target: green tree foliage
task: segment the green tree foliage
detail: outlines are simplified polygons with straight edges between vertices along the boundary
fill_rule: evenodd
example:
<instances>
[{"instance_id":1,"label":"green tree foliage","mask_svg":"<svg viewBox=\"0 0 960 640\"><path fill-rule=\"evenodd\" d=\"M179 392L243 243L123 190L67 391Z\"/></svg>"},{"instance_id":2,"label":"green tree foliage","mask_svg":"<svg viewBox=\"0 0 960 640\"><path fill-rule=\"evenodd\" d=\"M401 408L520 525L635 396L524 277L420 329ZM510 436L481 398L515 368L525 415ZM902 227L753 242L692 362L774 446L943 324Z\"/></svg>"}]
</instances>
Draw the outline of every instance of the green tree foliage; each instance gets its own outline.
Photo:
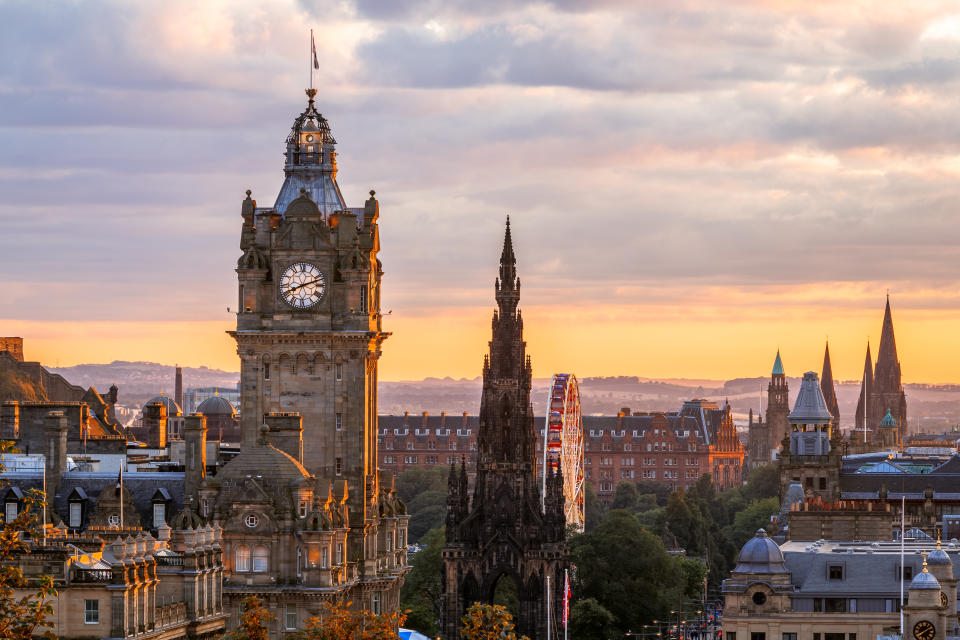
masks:
<instances>
[{"instance_id":1,"label":"green tree foliage","mask_svg":"<svg viewBox=\"0 0 960 640\"><path fill-rule=\"evenodd\" d=\"M460 636L464 640L530 640L525 636L517 636L515 632L511 614L502 605L489 605L475 602L468 610L461 620Z\"/></svg>"},{"instance_id":2,"label":"green tree foliage","mask_svg":"<svg viewBox=\"0 0 960 640\"><path fill-rule=\"evenodd\" d=\"M44 575L28 578L16 563L20 556L31 553L31 539L36 542L42 535L38 515L45 507L43 491L32 489L24 495L23 507L13 521L3 521L0 531L0 638L7 640L26 640L39 637L54 640L55 636L51 630L54 624L50 621L53 611L50 601L57 595L51 575ZM11 442L0 440L0 453L11 450ZM0 463L0 473L5 468ZM17 590L23 595L15 596Z\"/></svg>"},{"instance_id":3,"label":"green tree foliage","mask_svg":"<svg viewBox=\"0 0 960 640\"><path fill-rule=\"evenodd\" d=\"M222 640L268 640L269 636L267 628L267 623L276 617L266 609L262 600L256 596L247 596L242 603L242 611L238 625L234 630L224 636Z\"/></svg>"},{"instance_id":4,"label":"green tree foliage","mask_svg":"<svg viewBox=\"0 0 960 640\"><path fill-rule=\"evenodd\" d=\"M589 531L595 529L600 523L606 511L605 506L599 501L591 483L587 482L584 485L584 522L585 530Z\"/></svg>"},{"instance_id":5,"label":"green tree foliage","mask_svg":"<svg viewBox=\"0 0 960 640\"><path fill-rule=\"evenodd\" d=\"M446 512L447 480L448 468L437 466L430 468L411 468L399 474L396 481L396 489L399 496L407 506L410 517L408 524L408 539L412 542L421 542L424 535L432 529L440 527L444 524Z\"/></svg>"},{"instance_id":6,"label":"green tree foliage","mask_svg":"<svg viewBox=\"0 0 960 640\"><path fill-rule=\"evenodd\" d=\"M43 387L35 382L33 378L10 371L0 372L0 403L9 401L32 402L43 402L47 401L47 396Z\"/></svg>"},{"instance_id":7,"label":"green tree foliage","mask_svg":"<svg viewBox=\"0 0 960 640\"><path fill-rule=\"evenodd\" d=\"M688 592L688 584L694 581L689 575L690 569L682 558L669 555L658 537L642 527L634 515L624 510L611 510L596 529L577 536L570 541L570 551L577 569L575 575L574 596L581 599L593 598L613 616L613 627L620 636L628 629L636 629L678 607L686 597L698 597L699 589Z\"/></svg>"},{"instance_id":8,"label":"green tree foliage","mask_svg":"<svg viewBox=\"0 0 960 640\"><path fill-rule=\"evenodd\" d=\"M615 621L614 616L593 597L580 600L573 605L570 612L569 629L571 638L575 640L584 640L610 637Z\"/></svg>"},{"instance_id":9,"label":"green tree foliage","mask_svg":"<svg viewBox=\"0 0 960 640\"><path fill-rule=\"evenodd\" d=\"M407 611L407 623L409 627L415 629L428 636L435 637L438 632L438 622L440 614L440 600L442 593L442 551L445 541L445 528L430 530L421 540L425 547L413 555L411 561L412 569L406 577L400 596L400 608Z\"/></svg>"},{"instance_id":10,"label":"green tree foliage","mask_svg":"<svg viewBox=\"0 0 960 640\"><path fill-rule=\"evenodd\" d=\"M746 483L741 490L744 497L747 501L761 500L767 498L775 498L779 496L779 471L776 465L771 463L761 467L754 469L749 473Z\"/></svg>"}]
</instances>

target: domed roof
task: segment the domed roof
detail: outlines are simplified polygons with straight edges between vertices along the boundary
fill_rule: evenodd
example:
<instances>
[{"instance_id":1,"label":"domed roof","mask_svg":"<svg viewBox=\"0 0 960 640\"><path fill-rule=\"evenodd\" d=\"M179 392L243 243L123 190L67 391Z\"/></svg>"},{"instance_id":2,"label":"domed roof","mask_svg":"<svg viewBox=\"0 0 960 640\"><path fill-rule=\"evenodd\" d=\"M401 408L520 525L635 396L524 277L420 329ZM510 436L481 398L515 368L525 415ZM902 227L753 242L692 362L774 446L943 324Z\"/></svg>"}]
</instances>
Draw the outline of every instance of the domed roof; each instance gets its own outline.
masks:
<instances>
[{"instance_id":1,"label":"domed roof","mask_svg":"<svg viewBox=\"0 0 960 640\"><path fill-rule=\"evenodd\" d=\"M924 567L924 570L916 575L911 582L909 586L909 590L940 590L941 587L939 581L930 573Z\"/></svg>"},{"instance_id":2,"label":"domed roof","mask_svg":"<svg viewBox=\"0 0 960 640\"><path fill-rule=\"evenodd\" d=\"M791 423L812 424L826 424L832 421L833 417L827 408L816 372L806 372L804 376L793 410L788 417Z\"/></svg>"},{"instance_id":3,"label":"domed roof","mask_svg":"<svg viewBox=\"0 0 960 640\"><path fill-rule=\"evenodd\" d=\"M182 411L173 398L162 394L147 401L141 411L142 413L146 405L155 402L159 402L166 405L167 416L182 414Z\"/></svg>"},{"instance_id":4,"label":"domed roof","mask_svg":"<svg viewBox=\"0 0 960 640\"><path fill-rule=\"evenodd\" d=\"M928 565L953 565L947 553L938 547L926 557Z\"/></svg>"},{"instance_id":5,"label":"domed roof","mask_svg":"<svg viewBox=\"0 0 960 640\"><path fill-rule=\"evenodd\" d=\"M895 427L897 426L896 422L891 413L890 409L888 407L887 413L881 421L880 426L885 427Z\"/></svg>"},{"instance_id":6,"label":"domed roof","mask_svg":"<svg viewBox=\"0 0 960 640\"><path fill-rule=\"evenodd\" d=\"M208 417L214 415L235 415L235 411L233 405L224 398L218 395L214 395L201 402L197 408L197 412L202 414Z\"/></svg>"},{"instance_id":7,"label":"domed roof","mask_svg":"<svg viewBox=\"0 0 960 640\"><path fill-rule=\"evenodd\" d=\"M737 564L733 571L735 573L755 573L764 574L788 572L784 563L784 557L778 545L768 537L765 529L759 529L754 537L745 544L739 554Z\"/></svg>"}]
</instances>

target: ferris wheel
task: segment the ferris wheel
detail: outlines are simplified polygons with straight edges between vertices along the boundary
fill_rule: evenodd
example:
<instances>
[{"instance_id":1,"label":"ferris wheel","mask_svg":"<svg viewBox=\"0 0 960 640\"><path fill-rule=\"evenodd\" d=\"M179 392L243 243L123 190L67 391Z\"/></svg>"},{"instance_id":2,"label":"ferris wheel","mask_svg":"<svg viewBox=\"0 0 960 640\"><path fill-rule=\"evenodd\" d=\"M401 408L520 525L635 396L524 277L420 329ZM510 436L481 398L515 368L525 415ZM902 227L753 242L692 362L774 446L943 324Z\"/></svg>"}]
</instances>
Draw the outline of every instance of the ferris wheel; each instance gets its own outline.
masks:
<instances>
[{"instance_id":1,"label":"ferris wheel","mask_svg":"<svg viewBox=\"0 0 960 640\"><path fill-rule=\"evenodd\" d=\"M546 469L555 472L558 468L562 469L565 501L564 509L566 522L573 525L581 532L584 528L584 502L583 437L579 388L575 374L554 374L549 392L543 438L544 443L542 496L546 496Z\"/></svg>"}]
</instances>

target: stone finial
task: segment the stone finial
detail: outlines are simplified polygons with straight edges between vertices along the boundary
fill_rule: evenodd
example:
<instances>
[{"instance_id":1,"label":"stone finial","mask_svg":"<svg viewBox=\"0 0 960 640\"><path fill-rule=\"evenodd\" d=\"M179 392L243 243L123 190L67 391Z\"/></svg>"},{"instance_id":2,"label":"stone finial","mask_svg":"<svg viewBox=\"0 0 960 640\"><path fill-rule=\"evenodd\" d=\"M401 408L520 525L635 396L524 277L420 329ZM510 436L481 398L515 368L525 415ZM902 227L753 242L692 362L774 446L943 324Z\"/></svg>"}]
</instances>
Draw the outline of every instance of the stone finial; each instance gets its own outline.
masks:
<instances>
[{"instance_id":1,"label":"stone finial","mask_svg":"<svg viewBox=\"0 0 960 640\"><path fill-rule=\"evenodd\" d=\"M253 192L249 189L247 189L245 193L246 193L247 199L251 199L252 193Z\"/></svg>"},{"instance_id":2,"label":"stone finial","mask_svg":"<svg viewBox=\"0 0 960 640\"><path fill-rule=\"evenodd\" d=\"M371 189L369 192L369 194L371 197L371 198L375 197L375 190Z\"/></svg>"},{"instance_id":3,"label":"stone finial","mask_svg":"<svg viewBox=\"0 0 960 640\"><path fill-rule=\"evenodd\" d=\"M170 540L172 528L164 522L158 528L158 540L163 542L167 542Z\"/></svg>"}]
</instances>

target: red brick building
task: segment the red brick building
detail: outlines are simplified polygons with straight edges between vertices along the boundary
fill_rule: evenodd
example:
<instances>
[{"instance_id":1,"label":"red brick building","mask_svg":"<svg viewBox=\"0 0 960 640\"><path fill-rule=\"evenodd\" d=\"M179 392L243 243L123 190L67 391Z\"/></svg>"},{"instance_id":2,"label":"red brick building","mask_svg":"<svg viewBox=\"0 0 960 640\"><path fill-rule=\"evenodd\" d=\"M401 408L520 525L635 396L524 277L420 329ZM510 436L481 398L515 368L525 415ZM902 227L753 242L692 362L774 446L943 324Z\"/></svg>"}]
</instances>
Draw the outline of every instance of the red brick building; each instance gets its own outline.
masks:
<instances>
[{"instance_id":1,"label":"red brick building","mask_svg":"<svg viewBox=\"0 0 960 640\"><path fill-rule=\"evenodd\" d=\"M584 476L602 501L612 500L616 485L621 480L659 482L675 488L692 486L705 474L711 475L715 486L722 489L741 484L745 449L738 438L728 404L721 410L716 403L698 399L685 402L680 412L632 414L626 408L617 416L584 416ZM397 473L413 467L446 466L465 458L471 474L475 463L478 417L466 413L430 415L425 412L420 415L387 415L379 417L379 468ZM542 443L538 437L538 450L542 452ZM539 416L537 424L542 424L543 418Z\"/></svg>"}]
</instances>

